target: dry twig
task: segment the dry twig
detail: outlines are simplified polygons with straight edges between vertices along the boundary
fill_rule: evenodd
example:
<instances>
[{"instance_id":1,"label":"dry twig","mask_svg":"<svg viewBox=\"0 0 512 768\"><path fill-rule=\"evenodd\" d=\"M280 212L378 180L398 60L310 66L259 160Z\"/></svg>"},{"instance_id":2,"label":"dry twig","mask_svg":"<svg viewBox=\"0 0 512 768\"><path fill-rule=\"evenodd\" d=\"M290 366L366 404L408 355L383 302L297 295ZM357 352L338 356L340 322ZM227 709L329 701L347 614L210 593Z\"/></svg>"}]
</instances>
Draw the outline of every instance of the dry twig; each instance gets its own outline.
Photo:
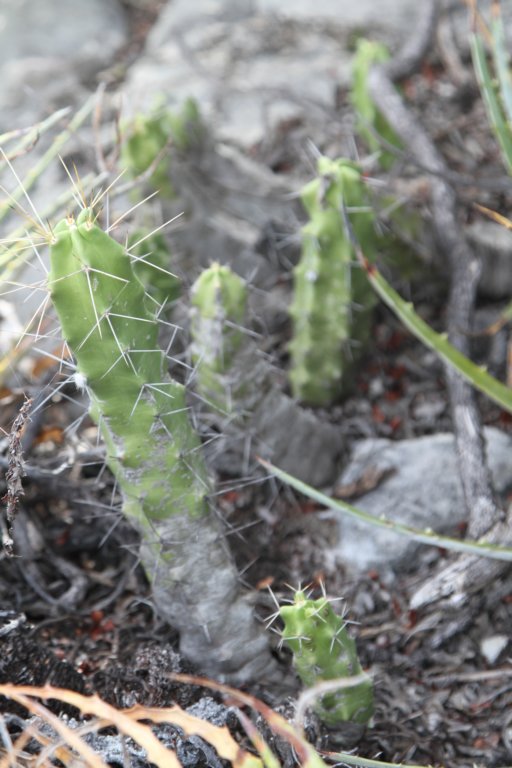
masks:
<instances>
[{"instance_id":1,"label":"dry twig","mask_svg":"<svg viewBox=\"0 0 512 768\"><path fill-rule=\"evenodd\" d=\"M21 439L33 400L26 398L11 428L8 438L8 449L7 470L5 474L7 490L3 498L6 505L5 518L2 522L2 540L4 552L8 557L12 557L14 544L12 533L14 521L16 516L19 498L23 493L22 479L25 475L22 444Z\"/></svg>"},{"instance_id":2,"label":"dry twig","mask_svg":"<svg viewBox=\"0 0 512 768\"><path fill-rule=\"evenodd\" d=\"M398 79L410 74L419 63L433 35L439 8L439 0L432 0L424 5L417 35L387 66L375 66L370 73L369 84L373 99L415 160L432 172L430 186L433 218L438 244L450 267L451 287L448 306L448 331L451 343L466 355L468 351L469 336L480 267L466 240L457 216L455 192L448 182L448 170L442 157L421 125L415 119L392 84ZM462 485L469 519L468 534L471 538L485 537L491 542L509 543L511 529L494 500L482 435L481 422L473 390L449 365L446 370ZM506 567L504 563L488 561L474 556L464 556L447 566L412 596L411 605L416 608L448 596L453 603L463 602L470 591L480 588L491 580Z\"/></svg>"}]
</instances>

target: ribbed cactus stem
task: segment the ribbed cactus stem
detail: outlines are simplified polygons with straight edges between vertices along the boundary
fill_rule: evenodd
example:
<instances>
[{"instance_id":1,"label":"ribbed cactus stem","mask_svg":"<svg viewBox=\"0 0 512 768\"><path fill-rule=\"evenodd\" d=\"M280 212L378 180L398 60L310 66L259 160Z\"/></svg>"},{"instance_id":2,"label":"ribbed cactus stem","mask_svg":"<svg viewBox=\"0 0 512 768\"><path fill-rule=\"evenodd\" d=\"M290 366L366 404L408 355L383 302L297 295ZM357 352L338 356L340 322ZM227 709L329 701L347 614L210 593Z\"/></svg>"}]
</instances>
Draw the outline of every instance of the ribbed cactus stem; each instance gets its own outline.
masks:
<instances>
[{"instance_id":1,"label":"ribbed cactus stem","mask_svg":"<svg viewBox=\"0 0 512 768\"><path fill-rule=\"evenodd\" d=\"M239 593L238 574L224 544L220 527L205 498L211 489L198 437L190 425L184 387L167 374L166 358L157 344L158 324L126 250L97 226L92 210L85 209L75 222L71 217L59 223L53 232L49 286L65 339L76 360L77 369L84 378L91 401L91 415L98 424L107 447L107 460L123 494L123 512L136 523L141 535L141 559L153 589L156 604L163 617L180 630L182 650L202 671L239 684L258 677L273 667L264 635L255 624L250 608Z\"/></svg>"},{"instance_id":2,"label":"ribbed cactus stem","mask_svg":"<svg viewBox=\"0 0 512 768\"><path fill-rule=\"evenodd\" d=\"M136 114L131 124L125 127L126 138L121 151L121 163L131 176L139 176L152 169L150 181L151 186L159 190L161 196L173 198L173 190L169 177L170 161L168 151L171 144L175 150L184 151L198 140L202 133L203 129L197 105L194 100L188 99L183 104L180 112L173 112L166 108L158 108L149 114Z\"/></svg>"},{"instance_id":3,"label":"ribbed cactus stem","mask_svg":"<svg viewBox=\"0 0 512 768\"><path fill-rule=\"evenodd\" d=\"M400 148L400 141L385 118L377 108L372 98L368 84L370 70L374 65L385 63L390 57L387 47L381 43L361 38L358 42L352 66L352 77L351 100L357 116L357 131L361 135L372 152L378 152L379 164L386 170L390 168L395 161L395 155L384 148L384 143Z\"/></svg>"},{"instance_id":4,"label":"ribbed cactus stem","mask_svg":"<svg viewBox=\"0 0 512 768\"><path fill-rule=\"evenodd\" d=\"M293 604L282 606L279 611L284 624L282 637L293 653L294 665L301 680L305 686L311 687L323 681L353 677L363 672L357 655L355 642L348 634L345 620L335 613L327 597L322 597L315 600L309 598L301 589L294 594ZM367 723L373 714L373 689L370 677L351 687L342 688L332 693L325 694L316 704L315 711L326 724L331 725L346 721L353 721L359 723Z\"/></svg>"},{"instance_id":5,"label":"ribbed cactus stem","mask_svg":"<svg viewBox=\"0 0 512 768\"><path fill-rule=\"evenodd\" d=\"M171 265L172 257L164 235L158 231L150 232L146 229L141 228L133 232L128 241L128 249L132 257L132 264L135 274L142 283L146 292L162 307L172 303L181 295L181 283L178 277L171 272Z\"/></svg>"},{"instance_id":6,"label":"ribbed cactus stem","mask_svg":"<svg viewBox=\"0 0 512 768\"><path fill-rule=\"evenodd\" d=\"M237 385L241 384L233 367L234 358L244 341L243 326L246 314L247 298L247 287L244 281L228 267L215 263L202 272L191 288L191 358L196 370L196 390L202 398L219 410L228 413L233 410Z\"/></svg>"},{"instance_id":7,"label":"ribbed cactus stem","mask_svg":"<svg viewBox=\"0 0 512 768\"><path fill-rule=\"evenodd\" d=\"M375 239L373 215L368 205L365 186L359 168L345 160L331 160L322 156L318 163L318 176L304 188L301 198L310 220L302 229L302 256L294 272L294 295L290 310L294 331L289 347L291 361L290 382L294 397L316 406L328 405L342 394L346 373L352 369L354 358L361 352L369 337L369 313L375 301L365 276L357 265L352 244L344 226L342 210L346 205L355 232L367 257L372 260L375 247Z\"/></svg>"}]
</instances>

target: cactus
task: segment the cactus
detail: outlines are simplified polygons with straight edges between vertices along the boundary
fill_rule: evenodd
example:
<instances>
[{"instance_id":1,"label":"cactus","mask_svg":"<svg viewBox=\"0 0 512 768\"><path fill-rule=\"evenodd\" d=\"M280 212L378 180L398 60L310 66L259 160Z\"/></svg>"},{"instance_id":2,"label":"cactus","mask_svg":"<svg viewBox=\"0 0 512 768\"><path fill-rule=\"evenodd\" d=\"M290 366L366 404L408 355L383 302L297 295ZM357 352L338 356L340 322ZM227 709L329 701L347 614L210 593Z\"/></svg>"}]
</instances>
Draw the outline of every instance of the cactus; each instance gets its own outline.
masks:
<instances>
[{"instance_id":1,"label":"cactus","mask_svg":"<svg viewBox=\"0 0 512 768\"><path fill-rule=\"evenodd\" d=\"M396 159L392 153L382 148L381 137L386 142L399 148L400 144L398 138L372 100L368 86L368 76L370 68L375 64L386 62L390 57L388 50L382 43L375 42L362 38L358 42L352 68L352 77L351 100L357 116L357 130L366 142L371 152L379 152L379 163L384 170L388 170Z\"/></svg>"},{"instance_id":2,"label":"cactus","mask_svg":"<svg viewBox=\"0 0 512 768\"><path fill-rule=\"evenodd\" d=\"M181 295L181 283L178 277L169 272L171 256L165 237L161 232L148 233L146 230L140 229L133 232L128 239L128 249L133 258L132 263L136 277L140 280L148 294L153 297L158 304L162 305L175 301Z\"/></svg>"},{"instance_id":3,"label":"cactus","mask_svg":"<svg viewBox=\"0 0 512 768\"><path fill-rule=\"evenodd\" d=\"M499 142L503 157L508 173L512 175L512 79L511 58L508 48L504 24L499 3L496 3L493 9L493 16L490 29L486 29L483 19L477 14L479 25L475 24L475 29L470 38L471 49L474 68L487 111L490 124L493 131ZM490 40L492 55L491 64L487 58L485 42L486 38ZM477 31L479 26L483 28L483 32Z\"/></svg>"},{"instance_id":4,"label":"cactus","mask_svg":"<svg viewBox=\"0 0 512 768\"><path fill-rule=\"evenodd\" d=\"M198 438L190 425L184 387L168 376L165 357L157 345L158 325L125 249L97 226L91 209L84 209L76 220L66 218L55 227L51 243L50 293L62 327L62 331L91 399L91 415L98 425L107 448L108 463L123 494L123 513L137 525L141 535L140 558L152 586L155 603L162 616L180 631L182 652L205 672L239 684L270 674L273 668L265 637L255 624L250 607L239 593L238 574L225 548L217 518L208 507L206 496L211 489Z\"/></svg>"},{"instance_id":5,"label":"cactus","mask_svg":"<svg viewBox=\"0 0 512 768\"><path fill-rule=\"evenodd\" d=\"M244 335L242 329L246 313L247 297L247 288L245 282L228 267L215 263L202 272L191 288L191 359L197 369L196 378L196 390L201 397L222 412L231 413L234 407L233 397L236 393L237 377L233 365L234 357L244 341Z\"/></svg>"},{"instance_id":6,"label":"cactus","mask_svg":"<svg viewBox=\"0 0 512 768\"><path fill-rule=\"evenodd\" d=\"M353 247L343 223L342 207L353 208L352 224L359 242L365 243L365 251L371 258L375 250L376 239L373 214L369 208L361 173L355 165L343 159L332 160L322 156L318 162L319 177L307 184L302 193L302 200L310 221L302 228L302 256L294 272L294 297L290 309L293 325L293 336L289 346L291 360L290 379L293 396L314 405L327 405L342 394L347 373L354 359L369 339L371 311L375 301L363 271L355 262Z\"/></svg>"},{"instance_id":7,"label":"cactus","mask_svg":"<svg viewBox=\"0 0 512 768\"><path fill-rule=\"evenodd\" d=\"M127 136L121 152L121 163L133 177L139 176L156 164L149 181L152 187L159 190L161 196L171 198L174 194L169 178L169 159L165 154L166 147L172 142L173 146L180 151L184 151L201 131L201 126L198 108L194 100L188 99L184 104L180 113L176 114L167 109L156 109L150 115L137 114L132 123L126 128Z\"/></svg>"},{"instance_id":8,"label":"cactus","mask_svg":"<svg viewBox=\"0 0 512 768\"><path fill-rule=\"evenodd\" d=\"M284 623L282 634L283 639L293 652L294 665L303 684L307 687L311 687L323 681L352 677L363 673L357 655L355 642L348 634L345 620L336 614L326 596L314 600L309 598L301 589L294 594L293 605L280 606L279 613ZM325 695L316 703L315 710L322 721L331 726L347 720L363 724L369 721L373 713L373 691L372 682L369 678L351 687L347 687Z\"/></svg>"}]
</instances>

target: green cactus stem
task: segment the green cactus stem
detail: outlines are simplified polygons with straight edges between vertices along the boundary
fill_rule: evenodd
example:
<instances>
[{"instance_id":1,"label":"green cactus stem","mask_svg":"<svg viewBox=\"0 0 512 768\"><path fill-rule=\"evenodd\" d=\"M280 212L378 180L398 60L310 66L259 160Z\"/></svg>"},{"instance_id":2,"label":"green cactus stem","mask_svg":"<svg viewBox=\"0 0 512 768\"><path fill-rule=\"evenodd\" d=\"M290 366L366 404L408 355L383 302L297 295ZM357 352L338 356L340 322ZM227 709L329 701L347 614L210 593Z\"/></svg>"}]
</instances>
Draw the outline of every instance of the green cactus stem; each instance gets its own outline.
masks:
<instances>
[{"instance_id":1,"label":"green cactus stem","mask_svg":"<svg viewBox=\"0 0 512 768\"><path fill-rule=\"evenodd\" d=\"M132 122L126 129L126 139L121 151L121 163L133 178L139 176L156 164L149 181L152 188L159 190L161 196L172 198L174 193L169 177L169 156L165 149L171 145L179 151L184 151L192 144L202 132L201 122L197 105L194 100L188 99L177 114L166 108L159 108L148 114L137 114Z\"/></svg>"},{"instance_id":2,"label":"green cactus stem","mask_svg":"<svg viewBox=\"0 0 512 768\"><path fill-rule=\"evenodd\" d=\"M309 598L301 589L294 594L293 604L281 606L279 612L284 624L282 635L284 641L293 652L293 663L304 686L311 687L323 681L353 677L363 672L357 655L355 642L348 634L345 620L334 612L328 599L324 596L315 600ZM346 687L334 692L325 694L315 705L315 710L322 721L331 726L347 721L366 724L373 715L373 688L371 679L369 678L351 687Z\"/></svg>"},{"instance_id":3,"label":"green cactus stem","mask_svg":"<svg viewBox=\"0 0 512 768\"><path fill-rule=\"evenodd\" d=\"M132 264L136 277L140 280L148 294L153 297L158 304L162 305L172 303L181 296L181 280L170 271L171 265L171 254L164 235L160 232L150 233L143 229L137 229L128 239L128 249L132 257Z\"/></svg>"},{"instance_id":4,"label":"green cactus stem","mask_svg":"<svg viewBox=\"0 0 512 768\"><path fill-rule=\"evenodd\" d=\"M371 315L375 300L364 273L356 263L353 247L345 230L341 209L346 206L359 242L364 243L365 253L372 259L377 243L373 213L368 204L365 185L358 167L344 159L332 160L322 156L318 162L318 177L306 185L302 193L302 201L310 220L302 229L302 256L294 272L294 295L290 310L293 326L293 335L289 346L290 356L290 381L293 396L312 405L324 406L341 396L353 363L369 340Z\"/></svg>"},{"instance_id":5,"label":"green cactus stem","mask_svg":"<svg viewBox=\"0 0 512 768\"><path fill-rule=\"evenodd\" d=\"M246 314L247 298L247 287L244 281L227 266L222 266L214 262L210 267L202 272L192 287L191 293L190 328L192 342L190 351L192 363L196 368L196 390L201 397L222 412L231 413L235 406L237 384L240 384L233 365L235 356L244 342L243 326Z\"/></svg>"},{"instance_id":6,"label":"green cactus stem","mask_svg":"<svg viewBox=\"0 0 512 768\"><path fill-rule=\"evenodd\" d=\"M182 652L206 674L240 684L271 675L275 671L264 634L256 624L249 605L239 591L238 574L224 544L222 531L205 498L211 489L198 437L190 425L184 387L167 374L166 358L157 345L158 324L125 249L97 226L92 210L85 209L74 222L70 217L56 225L51 243L50 293L66 339L91 400L91 414L99 427L107 448L108 463L122 490L124 514L137 525L141 538L140 557L153 591L154 600L161 615L180 632Z\"/></svg>"},{"instance_id":7,"label":"green cactus stem","mask_svg":"<svg viewBox=\"0 0 512 768\"><path fill-rule=\"evenodd\" d=\"M379 152L379 163L384 170L388 170L394 163L396 157L390 152L385 150L380 139L398 148L400 147L400 141L372 100L368 84L369 71L373 65L386 62L390 57L388 49L381 43L376 42L361 38L358 42L352 66L352 77L351 100L357 116L357 131L363 138L371 152Z\"/></svg>"}]
</instances>

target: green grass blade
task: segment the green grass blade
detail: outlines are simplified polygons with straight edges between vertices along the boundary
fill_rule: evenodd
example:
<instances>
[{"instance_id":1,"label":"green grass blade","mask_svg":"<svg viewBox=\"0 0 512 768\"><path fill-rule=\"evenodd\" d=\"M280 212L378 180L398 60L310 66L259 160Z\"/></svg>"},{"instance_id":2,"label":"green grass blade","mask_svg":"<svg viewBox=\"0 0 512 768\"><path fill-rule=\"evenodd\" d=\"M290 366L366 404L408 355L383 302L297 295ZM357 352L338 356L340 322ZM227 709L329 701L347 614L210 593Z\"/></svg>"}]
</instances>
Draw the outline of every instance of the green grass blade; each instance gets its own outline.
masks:
<instances>
[{"instance_id":1,"label":"green grass blade","mask_svg":"<svg viewBox=\"0 0 512 768\"><path fill-rule=\"evenodd\" d=\"M508 126L509 135L511 131L512 113L512 75L510 67L510 57L505 36L505 29L501 15L494 19L491 26L492 40L492 46L494 65L499 84L499 89Z\"/></svg>"},{"instance_id":2,"label":"green grass blade","mask_svg":"<svg viewBox=\"0 0 512 768\"><path fill-rule=\"evenodd\" d=\"M512 390L487 372L485 368L474 363L451 344L446 335L435 331L419 317L411 303L406 301L396 292L375 267L367 262L363 255L359 253L359 258L365 267L368 278L379 296L411 332L429 348L433 350L443 361L451 365L468 381L476 388L507 411L512 413Z\"/></svg>"},{"instance_id":3,"label":"green grass blade","mask_svg":"<svg viewBox=\"0 0 512 768\"><path fill-rule=\"evenodd\" d=\"M494 80L489 68L484 43L482 37L476 33L473 33L470 40L473 62L475 71L482 95L484 99L491 125L499 142L508 172L512 174L512 133L497 92Z\"/></svg>"},{"instance_id":4,"label":"green grass blade","mask_svg":"<svg viewBox=\"0 0 512 768\"><path fill-rule=\"evenodd\" d=\"M16 129L0 134L0 146L5 147L5 145L15 139L19 139L18 143L15 145L9 153L11 157L16 156L25 152L31 148L39 139L42 135L70 113L71 107L65 107L53 113L45 119L26 129ZM6 163L0 161L0 171L5 167Z\"/></svg>"},{"instance_id":5,"label":"green grass blade","mask_svg":"<svg viewBox=\"0 0 512 768\"><path fill-rule=\"evenodd\" d=\"M6 201L0 207L0 222L10 212L13 203L18 202L31 188L51 162L61 153L62 149L67 142L89 116L93 109L96 99L95 93L85 103L81 108L74 116L66 128L57 135L47 150L26 175L19 186L11 193Z\"/></svg>"},{"instance_id":6,"label":"green grass blade","mask_svg":"<svg viewBox=\"0 0 512 768\"><path fill-rule=\"evenodd\" d=\"M397 763L393 763L372 759L364 758L354 754L340 753L327 752L323 753L331 760L334 760L338 763L353 766L361 766L361 768L425 768L425 766Z\"/></svg>"},{"instance_id":7,"label":"green grass blade","mask_svg":"<svg viewBox=\"0 0 512 768\"><path fill-rule=\"evenodd\" d=\"M512 561L512 548L503 547L480 541L459 540L439 534L429 529L421 530L390 520L384 516L376 517L345 502L333 499L266 461L259 458L260 463L273 475L299 492L326 507L335 511L341 512L364 523L389 530L418 542L454 551L483 556L493 559Z\"/></svg>"}]
</instances>

